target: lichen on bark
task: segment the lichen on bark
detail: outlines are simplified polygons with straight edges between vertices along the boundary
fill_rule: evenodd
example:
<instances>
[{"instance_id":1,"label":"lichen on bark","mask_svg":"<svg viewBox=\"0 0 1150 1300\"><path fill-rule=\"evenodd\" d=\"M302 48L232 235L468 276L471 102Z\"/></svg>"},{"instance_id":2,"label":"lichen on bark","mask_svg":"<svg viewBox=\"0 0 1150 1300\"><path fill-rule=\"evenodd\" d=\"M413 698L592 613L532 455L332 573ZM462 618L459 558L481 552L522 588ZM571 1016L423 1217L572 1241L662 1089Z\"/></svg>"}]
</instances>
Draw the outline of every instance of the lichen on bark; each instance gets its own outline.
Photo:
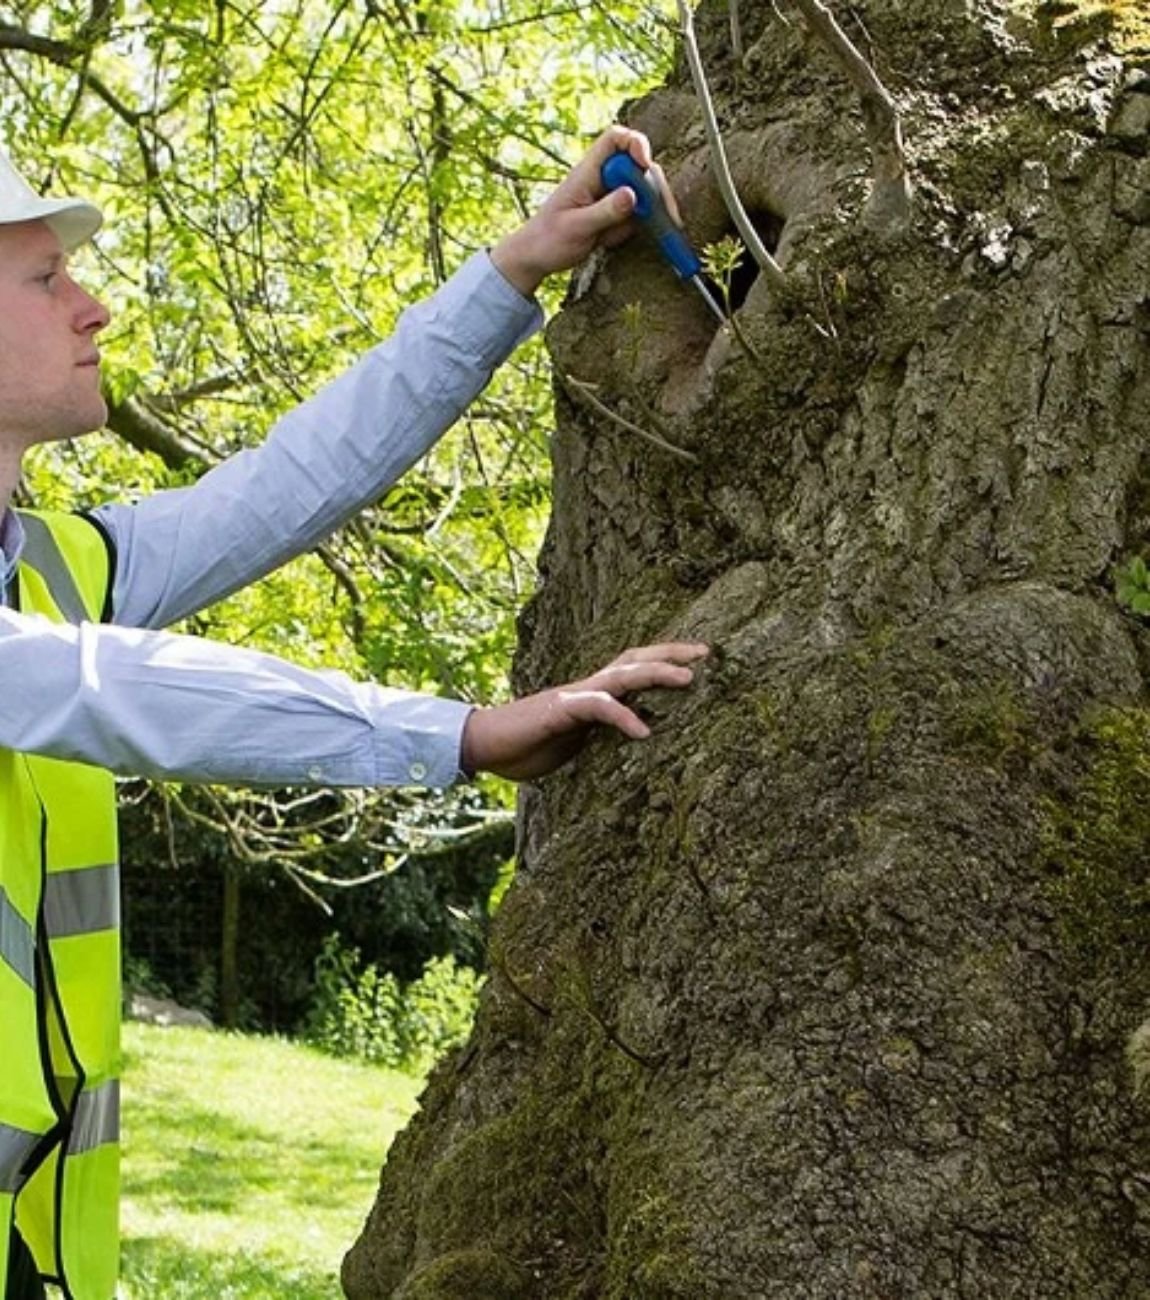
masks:
<instances>
[{"instance_id":1,"label":"lichen on bark","mask_svg":"<svg viewBox=\"0 0 1150 1300\"><path fill-rule=\"evenodd\" d=\"M670 457L557 390L555 511L517 668L524 687L567 677L631 643L673 636L707 638L715 652L693 693L648 701L656 736L640 748L601 736L571 768L524 795L518 878L504 902L493 943L493 971L470 1046L435 1074L419 1118L395 1146L366 1230L344 1267L350 1297L669 1298L963 1296L1119 1297L1150 1293L1150 1135L1125 1052L1150 1009L1141 904L1150 826L1135 802L1147 734L1145 633L1113 600L1111 566L1150 544L1145 426L1150 394L1150 57L1141 7L952 0L873 0L850 7L871 56L900 102L917 206L910 228L880 239L861 222L869 171L857 109L827 53L769 3L741 6L745 59L730 59L726 5L715 0L697 18L743 198L776 232L788 288L752 285L739 314L756 356L734 345L643 246L615 251L579 276L548 337L559 373L596 381L598 395L639 422L645 411L695 462ZM696 240L717 239L727 226L683 72L629 113L665 158Z\"/></svg>"}]
</instances>

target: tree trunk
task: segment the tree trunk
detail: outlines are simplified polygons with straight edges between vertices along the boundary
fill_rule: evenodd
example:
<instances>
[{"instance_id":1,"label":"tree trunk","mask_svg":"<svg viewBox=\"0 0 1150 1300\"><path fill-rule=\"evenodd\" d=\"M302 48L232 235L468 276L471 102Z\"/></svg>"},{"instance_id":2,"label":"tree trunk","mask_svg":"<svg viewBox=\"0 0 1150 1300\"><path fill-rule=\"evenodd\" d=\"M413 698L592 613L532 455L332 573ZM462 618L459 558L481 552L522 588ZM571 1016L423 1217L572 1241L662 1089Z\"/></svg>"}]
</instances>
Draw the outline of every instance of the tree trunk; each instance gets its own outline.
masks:
<instances>
[{"instance_id":1,"label":"tree trunk","mask_svg":"<svg viewBox=\"0 0 1150 1300\"><path fill-rule=\"evenodd\" d=\"M491 977L471 1045L434 1075L420 1116L395 1146L366 1230L344 1265L348 1296L440 1300L816 1297L1130 1297L1150 1294L1150 1131L1137 1095L1141 1024L1150 1010L1150 723L1147 632L1116 600L1113 567L1150 546L1150 21L1141 2L1043 5L985 0L878 0L832 7L901 104L914 207L901 229L868 218L869 157L857 102L839 66L788 4L742 0L743 66L731 60L728 4L705 2L696 20L738 183L762 230L773 232L788 285L736 284L750 355L645 247L629 245L582 274L548 336L559 376L596 384L597 401L694 457L675 456L611 420L560 379L554 516L520 656L524 687L572 676L633 642L704 637L715 651L696 689L650 702L656 737L641 747L599 737L575 765L525 796L519 875L498 919ZM728 231L685 72L630 113L667 162L695 240L708 243Z\"/></svg>"},{"instance_id":2,"label":"tree trunk","mask_svg":"<svg viewBox=\"0 0 1150 1300\"><path fill-rule=\"evenodd\" d=\"M221 923L220 1003L220 1019L223 1027L234 1030L239 1024L240 983L238 958L241 927L242 878L239 870L225 863L223 870L223 889Z\"/></svg>"}]
</instances>

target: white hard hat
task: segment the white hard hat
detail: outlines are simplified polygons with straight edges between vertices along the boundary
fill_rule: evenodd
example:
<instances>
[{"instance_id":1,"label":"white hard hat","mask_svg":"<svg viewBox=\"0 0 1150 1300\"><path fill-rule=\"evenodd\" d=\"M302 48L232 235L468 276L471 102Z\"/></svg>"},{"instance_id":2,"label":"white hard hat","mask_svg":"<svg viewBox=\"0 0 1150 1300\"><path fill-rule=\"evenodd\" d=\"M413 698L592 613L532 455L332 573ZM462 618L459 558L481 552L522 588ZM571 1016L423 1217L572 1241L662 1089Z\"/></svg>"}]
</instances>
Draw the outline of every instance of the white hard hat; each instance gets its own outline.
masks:
<instances>
[{"instance_id":1,"label":"white hard hat","mask_svg":"<svg viewBox=\"0 0 1150 1300\"><path fill-rule=\"evenodd\" d=\"M35 220L44 220L53 230L66 250L71 251L89 240L101 226L103 219L101 211L93 205L75 198L46 198L39 196L15 169L4 152L0 150L0 225Z\"/></svg>"}]
</instances>

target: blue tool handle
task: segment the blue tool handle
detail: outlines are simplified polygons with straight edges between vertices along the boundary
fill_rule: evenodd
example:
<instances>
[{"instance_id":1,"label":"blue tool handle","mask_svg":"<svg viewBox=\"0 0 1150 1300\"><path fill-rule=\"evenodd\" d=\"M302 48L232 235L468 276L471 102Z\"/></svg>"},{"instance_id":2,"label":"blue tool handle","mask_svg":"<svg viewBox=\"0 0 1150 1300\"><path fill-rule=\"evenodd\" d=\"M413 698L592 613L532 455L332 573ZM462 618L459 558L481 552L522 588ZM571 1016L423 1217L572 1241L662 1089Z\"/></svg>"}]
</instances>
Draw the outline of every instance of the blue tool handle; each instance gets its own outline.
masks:
<instances>
[{"instance_id":1,"label":"blue tool handle","mask_svg":"<svg viewBox=\"0 0 1150 1300\"><path fill-rule=\"evenodd\" d=\"M702 263L683 233L670 216L657 180L651 172L644 172L628 153L616 152L601 168L602 181L609 192L625 187L630 188L636 195L635 215L655 239L662 254L682 279L688 280L701 273Z\"/></svg>"}]
</instances>

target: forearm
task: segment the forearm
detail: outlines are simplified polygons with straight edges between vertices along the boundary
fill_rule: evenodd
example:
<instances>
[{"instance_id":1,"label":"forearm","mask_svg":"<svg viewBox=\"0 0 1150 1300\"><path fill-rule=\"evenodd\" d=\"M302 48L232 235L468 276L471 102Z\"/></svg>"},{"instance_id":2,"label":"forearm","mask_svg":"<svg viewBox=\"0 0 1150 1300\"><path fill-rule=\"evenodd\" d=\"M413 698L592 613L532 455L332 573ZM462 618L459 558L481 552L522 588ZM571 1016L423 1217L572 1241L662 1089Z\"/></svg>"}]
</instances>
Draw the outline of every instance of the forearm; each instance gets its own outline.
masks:
<instances>
[{"instance_id":1,"label":"forearm","mask_svg":"<svg viewBox=\"0 0 1150 1300\"><path fill-rule=\"evenodd\" d=\"M115 540L119 556L114 597L114 621L129 626L161 627L222 598L318 543L395 482L453 423L488 382L495 367L540 324L540 312L509 284L484 255L479 255L434 297L404 313L392 337L362 359L353 369L280 421L263 447L236 455L210 472L192 488L159 494L131 507L107 506L97 513Z\"/></svg>"},{"instance_id":2,"label":"forearm","mask_svg":"<svg viewBox=\"0 0 1150 1300\"><path fill-rule=\"evenodd\" d=\"M91 625L62 625L0 608L0 747L90 763L123 774L206 782L322 786L448 785L458 776L460 739L469 706L352 681L343 675L306 670L273 657L191 637Z\"/></svg>"}]
</instances>

